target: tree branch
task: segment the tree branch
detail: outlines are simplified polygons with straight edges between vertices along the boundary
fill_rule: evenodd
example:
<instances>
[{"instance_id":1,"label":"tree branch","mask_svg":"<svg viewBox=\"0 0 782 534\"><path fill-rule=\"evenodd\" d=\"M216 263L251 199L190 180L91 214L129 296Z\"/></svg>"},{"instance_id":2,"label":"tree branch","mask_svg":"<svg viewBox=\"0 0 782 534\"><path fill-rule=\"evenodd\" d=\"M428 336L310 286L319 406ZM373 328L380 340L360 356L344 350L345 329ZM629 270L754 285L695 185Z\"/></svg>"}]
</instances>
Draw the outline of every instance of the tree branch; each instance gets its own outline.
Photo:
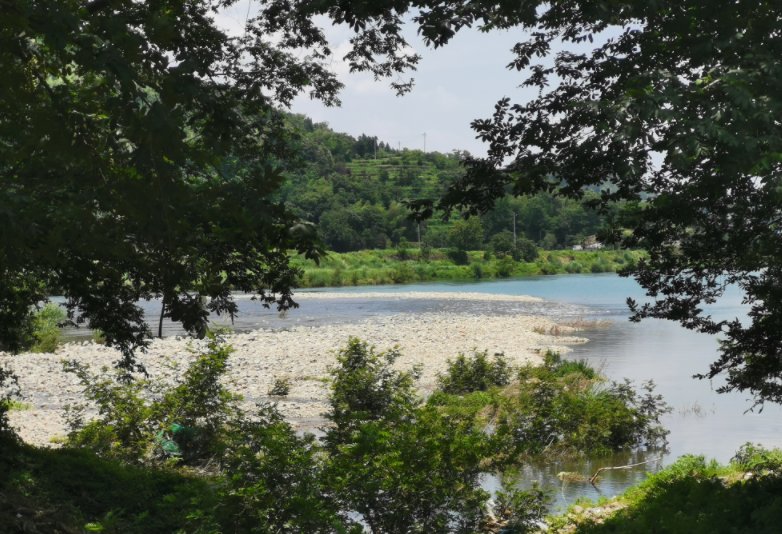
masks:
<instances>
[{"instance_id":1,"label":"tree branch","mask_svg":"<svg viewBox=\"0 0 782 534\"><path fill-rule=\"evenodd\" d=\"M595 486L595 482L599 474L603 471L611 470L628 469L638 466L646 464L656 460L660 460L662 457L658 458L652 459L637 463L620 466L607 467L603 467L599 468L589 480L591 485Z\"/></svg>"}]
</instances>

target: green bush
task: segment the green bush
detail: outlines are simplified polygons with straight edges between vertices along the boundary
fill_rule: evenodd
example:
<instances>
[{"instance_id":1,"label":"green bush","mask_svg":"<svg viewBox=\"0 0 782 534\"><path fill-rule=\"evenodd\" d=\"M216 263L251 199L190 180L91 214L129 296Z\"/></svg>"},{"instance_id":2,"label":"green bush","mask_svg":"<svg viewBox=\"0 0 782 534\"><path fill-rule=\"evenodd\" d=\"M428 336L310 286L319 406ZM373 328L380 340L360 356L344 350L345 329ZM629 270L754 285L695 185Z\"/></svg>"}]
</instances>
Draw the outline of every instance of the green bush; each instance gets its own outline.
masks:
<instances>
[{"instance_id":1,"label":"green bush","mask_svg":"<svg viewBox=\"0 0 782 534\"><path fill-rule=\"evenodd\" d=\"M327 416L332 425L326 432L325 441L330 452L328 475L331 487L345 512L360 519L373 532L486 532L489 527L486 507L489 495L479 482L490 465L488 461L496 452L495 438L486 433L471 414L443 414L437 405L423 403L414 390L414 373L394 371L391 366L399 354L395 351L377 354L365 343L352 338L347 347L338 356L339 365L332 371L331 409ZM514 492L509 500L519 504L518 509L511 507L506 522L527 528L540 517L542 495Z\"/></svg>"},{"instance_id":2,"label":"green bush","mask_svg":"<svg viewBox=\"0 0 782 534\"><path fill-rule=\"evenodd\" d=\"M421 244L420 250L420 254L419 256L421 261L427 261L431 258L432 254L432 246L427 241Z\"/></svg>"},{"instance_id":3,"label":"green bush","mask_svg":"<svg viewBox=\"0 0 782 534\"><path fill-rule=\"evenodd\" d=\"M290 382L291 382L289 378L279 378L279 377L274 380L273 384L266 394L269 396L283 397L288 395L290 391Z\"/></svg>"},{"instance_id":4,"label":"green bush","mask_svg":"<svg viewBox=\"0 0 782 534\"><path fill-rule=\"evenodd\" d=\"M559 353L551 351L547 351L544 356L543 368L556 377L564 377L569 375L582 377L591 380L600 378L595 369L590 366L586 360L579 360L575 361L562 359Z\"/></svg>"},{"instance_id":5,"label":"green bush","mask_svg":"<svg viewBox=\"0 0 782 534\"><path fill-rule=\"evenodd\" d=\"M458 249L450 249L448 252L448 257L457 265L467 265L469 262L469 257L468 253L464 250Z\"/></svg>"},{"instance_id":6,"label":"green bush","mask_svg":"<svg viewBox=\"0 0 782 534\"><path fill-rule=\"evenodd\" d=\"M504 257L496 262L496 273L498 277L503 278L511 277L514 273L515 264L512 258L508 257Z\"/></svg>"},{"instance_id":7,"label":"green bush","mask_svg":"<svg viewBox=\"0 0 782 534\"><path fill-rule=\"evenodd\" d=\"M521 259L526 262L532 262L536 260L539 254L538 248L535 245L531 240L524 238L517 239L516 250L520 256L520 258L514 258L517 259Z\"/></svg>"},{"instance_id":8,"label":"green bush","mask_svg":"<svg viewBox=\"0 0 782 534\"><path fill-rule=\"evenodd\" d=\"M490 238L488 250L491 250L495 255L500 256L511 255L516 249L512 232L506 230L496 234Z\"/></svg>"},{"instance_id":9,"label":"green bush","mask_svg":"<svg viewBox=\"0 0 782 534\"><path fill-rule=\"evenodd\" d=\"M595 273L612 272L616 269L603 257L599 257L591 264L590 268L590 272Z\"/></svg>"},{"instance_id":10,"label":"green bush","mask_svg":"<svg viewBox=\"0 0 782 534\"><path fill-rule=\"evenodd\" d=\"M213 336L208 343L207 350L197 356L178 383L167 389L162 390L147 380L124 381L114 376L99 377L91 373L87 367L74 361L64 362L65 371L76 374L83 388L86 398L98 406L100 417L85 423L83 412L85 406L71 406L68 415L69 433L68 446L90 449L102 456L138 463L174 455L189 463L202 461L218 453L221 447L221 434L227 421L237 416L240 397L229 392L220 381L227 369L227 361L232 349Z\"/></svg>"},{"instance_id":11,"label":"green bush","mask_svg":"<svg viewBox=\"0 0 782 534\"><path fill-rule=\"evenodd\" d=\"M370 345L356 338L350 338L346 347L337 354L338 366L331 370L333 380L330 398L330 409L325 417L334 424L334 428L327 433L326 441L333 448L351 435L355 427L363 423L382 419L406 417L415 405L417 397L414 388L416 371L404 373L391 370L391 366L401 353L395 349L379 354ZM404 413L396 413L400 409Z\"/></svg>"},{"instance_id":12,"label":"green bush","mask_svg":"<svg viewBox=\"0 0 782 534\"><path fill-rule=\"evenodd\" d=\"M391 279L393 283L398 284L407 283L415 279L415 272L411 266L407 263L401 263L395 266L391 272Z\"/></svg>"},{"instance_id":13,"label":"green bush","mask_svg":"<svg viewBox=\"0 0 782 534\"><path fill-rule=\"evenodd\" d=\"M730 462L745 471L758 472L773 472L782 475L782 450L778 449L768 450L759 445L750 443L746 443L738 450Z\"/></svg>"},{"instance_id":14,"label":"green bush","mask_svg":"<svg viewBox=\"0 0 782 534\"><path fill-rule=\"evenodd\" d=\"M272 405L262 404L253 419L242 418L227 431L225 456L221 465L226 479L219 487L220 512L231 532L256 533L293 532L311 533L360 532L359 528L341 511L333 493L326 484L325 472L327 459L312 435L299 436ZM202 531L210 531L202 527Z\"/></svg>"},{"instance_id":15,"label":"green bush","mask_svg":"<svg viewBox=\"0 0 782 534\"><path fill-rule=\"evenodd\" d=\"M584 362L565 361L553 353L548 353L542 366L525 366L520 369L518 391L503 407L499 416L499 431L508 441L508 446L522 454L537 454L545 450L549 453L576 454L584 452L606 454L612 451L642 446L651 447L665 447L667 432L660 423L661 416L671 410L658 395L654 395L654 385L651 381L642 384L642 392L637 392L629 381L620 383L607 381Z\"/></svg>"},{"instance_id":16,"label":"green bush","mask_svg":"<svg viewBox=\"0 0 782 534\"><path fill-rule=\"evenodd\" d=\"M61 306L52 303L48 303L35 313L33 317L32 339L30 340L29 349L31 352L42 353L47 353L55 351L60 342L62 325L67 321L67 314Z\"/></svg>"},{"instance_id":17,"label":"green bush","mask_svg":"<svg viewBox=\"0 0 782 534\"><path fill-rule=\"evenodd\" d=\"M485 391L492 387L507 385L510 381L511 370L503 354L495 354L493 360L489 359L487 350L482 352L474 352L469 358L461 353L453 360L448 360L446 372L438 377L439 389L445 393L459 395L476 391Z\"/></svg>"}]
</instances>

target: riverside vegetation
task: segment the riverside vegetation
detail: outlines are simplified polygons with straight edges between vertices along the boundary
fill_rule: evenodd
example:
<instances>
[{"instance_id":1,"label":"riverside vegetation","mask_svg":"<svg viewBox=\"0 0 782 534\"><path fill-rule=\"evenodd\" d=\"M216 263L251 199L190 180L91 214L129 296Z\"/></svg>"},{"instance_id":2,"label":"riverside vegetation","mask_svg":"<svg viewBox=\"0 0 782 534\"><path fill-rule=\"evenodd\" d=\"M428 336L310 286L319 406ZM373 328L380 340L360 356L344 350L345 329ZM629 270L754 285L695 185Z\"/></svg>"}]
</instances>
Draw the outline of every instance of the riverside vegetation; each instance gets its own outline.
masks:
<instances>
[{"instance_id":1,"label":"riverside vegetation","mask_svg":"<svg viewBox=\"0 0 782 534\"><path fill-rule=\"evenodd\" d=\"M607 382L588 366L549 354L542 367L511 368L500 355L458 355L441 377L439 390L425 400L415 390L416 370L400 371L391 367L399 354L394 350L378 353L366 343L354 338L340 351L331 375L331 391L322 438L297 434L271 404L262 404L250 415L238 409L239 398L221 384L232 349L215 336L178 383L166 389L142 379L128 383L96 379L85 365L67 364L83 386L86 398L98 406L98 418L87 422L78 406L69 415L70 432L61 450L41 449L22 444L5 424L10 395L0 403L3 454L0 458L0 523L13 532L89 531L102 532L481 532L526 532L538 527L545 511L545 494L539 490L518 491L509 480L494 498L479 484L483 475L507 470L545 450L549 454L579 454L661 444L666 436L658 421L666 406L650 391L640 394L627 385ZM12 377L4 372L0 379L12 386Z\"/></svg>"},{"instance_id":2,"label":"riverside vegetation","mask_svg":"<svg viewBox=\"0 0 782 534\"><path fill-rule=\"evenodd\" d=\"M604 499L597 503L587 501L574 505L564 514L548 518L549 533L582 533L587 534L641 532L702 533L740 532L747 533L778 533L782 514L782 502L779 497L782 487L782 450L776 449L770 450L748 443L741 448L727 465L722 465L699 456L684 456L672 465L653 475L618 498Z\"/></svg>"},{"instance_id":3,"label":"riverside vegetation","mask_svg":"<svg viewBox=\"0 0 782 534\"><path fill-rule=\"evenodd\" d=\"M509 253L476 251L464 252L462 256L451 249L416 248L404 243L395 249L370 250L342 253L331 253L321 259L319 265L304 259L295 260L294 264L303 270L300 285L304 287L346 286L460 280L480 280L539 275L616 272L632 267L646 255L641 251L617 250L584 251L565 250L536 252L532 260L516 259Z\"/></svg>"}]
</instances>

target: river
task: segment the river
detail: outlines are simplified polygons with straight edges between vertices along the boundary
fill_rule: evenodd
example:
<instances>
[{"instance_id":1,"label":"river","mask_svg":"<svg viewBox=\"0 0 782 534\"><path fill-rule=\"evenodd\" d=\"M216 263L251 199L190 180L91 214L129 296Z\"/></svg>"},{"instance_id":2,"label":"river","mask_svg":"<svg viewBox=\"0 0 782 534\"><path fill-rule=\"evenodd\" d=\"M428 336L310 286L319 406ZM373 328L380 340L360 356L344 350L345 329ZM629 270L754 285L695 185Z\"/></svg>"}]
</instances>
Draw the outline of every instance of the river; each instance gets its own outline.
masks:
<instances>
[{"instance_id":1,"label":"river","mask_svg":"<svg viewBox=\"0 0 782 534\"><path fill-rule=\"evenodd\" d=\"M609 458L591 458L568 462L545 462L525 468L520 478L525 485L534 480L554 490L554 508L560 508L580 497L613 496L643 479L647 471L654 471L670 463L683 454L701 454L723 462L728 461L742 444L749 441L767 446L782 446L782 408L769 404L762 410L749 411L753 402L747 393L718 394L713 390L720 384L692 378L694 374L708 371L708 364L717 358L718 341L715 337L689 331L672 322L647 319L637 324L628 322L627 296L643 301L644 293L635 281L612 274L533 277L522 279L486 282L449 284L442 283L326 289L321 291L355 293L370 291L388 293L389 299L313 299L282 317L245 298L239 298L240 313L233 327L240 330L262 327L285 328L295 325L352 322L368 317L392 313L413 313L440 311L544 314L557 318L585 317L609 320L610 326L586 331L580 334L590 339L587 344L574 346L567 358L587 360L612 379L630 378L638 383L651 379L674 410L663 419L670 432L668 451L623 453ZM529 295L546 299L539 303L482 303L455 301L400 300L392 297L395 292L483 292L492 294ZM648 462L633 469L606 471L597 485L559 481L556 474L562 471L577 471L589 477L598 467L623 465L638 462ZM719 302L707 309L717 318L743 317L746 312L739 290L730 290ZM145 303L148 320L156 325L157 303ZM178 334L176 326L164 323L165 334Z\"/></svg>"},{"instance_id":2,"label":"river","mask_svg":"<svg viewBox=\"0 0 782 534\"><path fill-rule=\"evenodd\" d=\"M650 320L634 323L628 322L627 296L643 301L645 294L635 281L612 274L546 276L513 280L464 284L422 284L373 288L372 291L463 291L538 296L548 302L527 311L566 317L577 316L610 320L610 326L582 332L591 341L574 347L568 358L586 360L612 379L630 378L638 383L651 379L673 410L662 422L670 431L668 451L622 453L610 458L594 458L565 462L542 462L523 471L521 478L526 483L536 480L545 486L556 489L554 507L560 508L581 497L615 496L643 479L648 471L655 471L685 454L697 454L727 462L741 445L749 441L769 447L782 447L782 407L769 404L761 410L748 411L754 406L750 395L743 393L718 394L715 390L722 381L696 380L693 375L706 372L719 353L717 337L690 331L670 321ZM746 316L739 289L730 289L722 299L706 309L717 319L729 319ZM560 471L574 471L590 477L599 467L624 465L647 461L634 469L605 471L596 487L584 483L562 482L556 476ZM342 291L361 291L367 288L346 288Z\"/></svg>"}]
</instances>

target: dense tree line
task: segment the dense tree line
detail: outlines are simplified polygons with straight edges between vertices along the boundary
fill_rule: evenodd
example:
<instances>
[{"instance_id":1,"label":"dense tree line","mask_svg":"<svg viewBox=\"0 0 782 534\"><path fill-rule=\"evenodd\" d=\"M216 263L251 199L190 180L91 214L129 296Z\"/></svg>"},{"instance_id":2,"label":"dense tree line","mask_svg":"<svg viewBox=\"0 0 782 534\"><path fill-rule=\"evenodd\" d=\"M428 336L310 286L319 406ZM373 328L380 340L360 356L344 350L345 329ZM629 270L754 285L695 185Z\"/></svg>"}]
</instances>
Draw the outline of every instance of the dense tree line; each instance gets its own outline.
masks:
<instances>
[{"instance_id":1,"label":"dense tree line","mask_svg":"<svg viewBox=\"0 0 782 534\"><path fill-rule=\"evenodd\" d=\"M596 196L582 200L575 200L544 193L522 197L504 196L492 209L470 223L435 220L429 221L420 228L410 218L404 201L425 198L439 198L451 184L464 176L463 160L468 154L458 151L448 154L415 150L396 150L376 137L363 134L358 137L332 131L327 124L315 123L308 117L291 115L288 122L297 136L301 159L289 171L280 194L287 206L300 217L316 223L327 248L339 252L392 247L404 241L417 242L420 229L422 242L440 248L451 247L464 250L492 249L498 235L513 234L515 223L516 237L546 249L563 248L582 243L587 237L605 233L612 215L600 214L589 206ZM470 237L464 236L464 229L472 229Z\"/></svg>"}]
</instances>

